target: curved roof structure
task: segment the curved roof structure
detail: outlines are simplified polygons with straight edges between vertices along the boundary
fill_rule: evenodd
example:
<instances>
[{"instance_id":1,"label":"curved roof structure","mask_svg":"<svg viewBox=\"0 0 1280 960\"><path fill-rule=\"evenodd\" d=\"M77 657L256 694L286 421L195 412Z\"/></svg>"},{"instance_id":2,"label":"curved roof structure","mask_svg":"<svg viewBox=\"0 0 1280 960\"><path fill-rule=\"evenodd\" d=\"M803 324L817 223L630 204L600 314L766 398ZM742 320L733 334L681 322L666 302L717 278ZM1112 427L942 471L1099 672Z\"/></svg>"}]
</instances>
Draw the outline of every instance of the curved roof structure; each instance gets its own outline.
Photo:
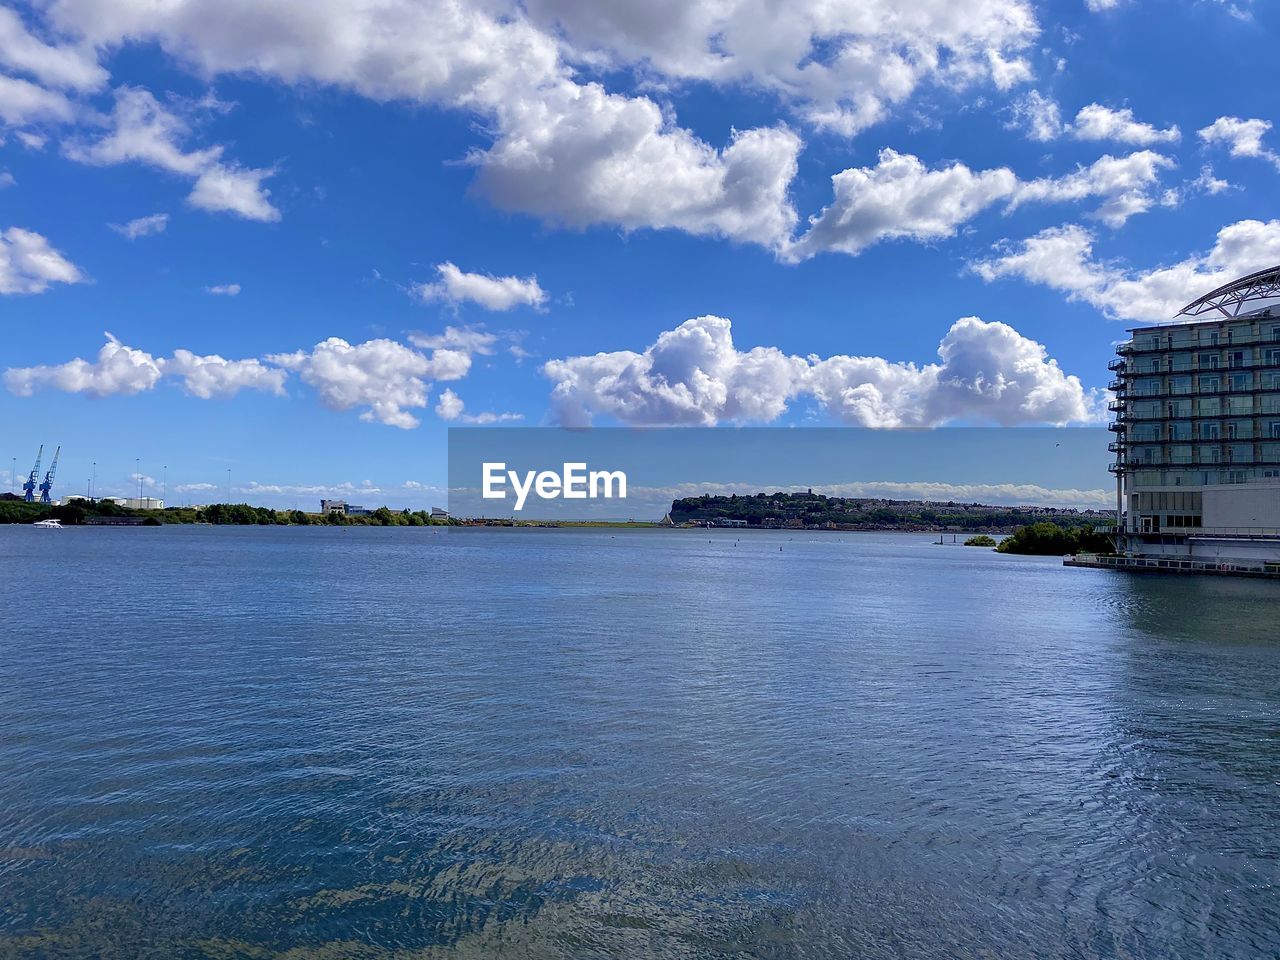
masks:
<instances>
[{"instance_id":1,"label":"curved roof structure","mask_svg":"<svg viewBox=\"0 0 1280 960\"><path fill-rule=\"evenodd\" d=\"M1245 276L1219 287L1188 304L1179 311L1177 317L1196 317L1215 312L1228 319L1237 317L1245 304L1258 301L1280 298L1280 264Z\"/></svg>"}]
</instances>

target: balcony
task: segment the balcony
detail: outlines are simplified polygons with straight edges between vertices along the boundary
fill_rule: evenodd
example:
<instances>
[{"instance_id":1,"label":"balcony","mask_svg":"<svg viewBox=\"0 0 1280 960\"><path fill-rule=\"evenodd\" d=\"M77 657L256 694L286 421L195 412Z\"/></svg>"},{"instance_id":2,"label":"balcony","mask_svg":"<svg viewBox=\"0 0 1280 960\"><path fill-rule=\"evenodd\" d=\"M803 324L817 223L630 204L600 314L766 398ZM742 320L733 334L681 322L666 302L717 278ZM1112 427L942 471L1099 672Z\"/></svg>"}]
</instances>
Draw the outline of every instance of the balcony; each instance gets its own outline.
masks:
<instances>
[{"instance_id":1,"label":"balcony","mask_svg":"<svg viewBox=\"0 0 1280 960\"><path fill-rule=\"evenodd\" d=\"M1264 333L1228 336L1219 336L1216 341L1191 341L1175 343L1164 340L1156 344L1141 344L1137 341L1129 341L1119 346L1116 352L1124 354L1136 354L1170 352L1229 350L1242 347L1265 346L1280 346L1280 340L1269 330Z\"/></svg>"},{"instance_id":2,"label":"balcony","mask_svg":"<svg viewBox=\"0 0 1280 960\"><path fill-rule=\"evenodd\" d=\"M1118 399L1110 401L1107 405L1107 409L1112 412L1119 413L1123 413L1125 409L1126 404L1125 400Z\"/></svg>"},{"instance_id":3,"label":"balcony","mask_svg":"<svg viewBox=\"0 0 1280 960\"><path fill-rule=\"evenodd\" d=\"M1117 379L1108 383L1107 388L1110 392L1119 393L1124 392L1127 388L1127 383L1123 380Z\"/></svg>"},{"instance_id":4,"label":"balcony","mask_svg":"<svg viewBox=\"0 0 1280 960\"><path fill-rule=\"evenodd\" d=\"M1114 372L1119 372L1124 370L1126 362L1123 358L1117 358L1110 361L1107 365L1107 370Z\"/></svg>"}]
</instances>

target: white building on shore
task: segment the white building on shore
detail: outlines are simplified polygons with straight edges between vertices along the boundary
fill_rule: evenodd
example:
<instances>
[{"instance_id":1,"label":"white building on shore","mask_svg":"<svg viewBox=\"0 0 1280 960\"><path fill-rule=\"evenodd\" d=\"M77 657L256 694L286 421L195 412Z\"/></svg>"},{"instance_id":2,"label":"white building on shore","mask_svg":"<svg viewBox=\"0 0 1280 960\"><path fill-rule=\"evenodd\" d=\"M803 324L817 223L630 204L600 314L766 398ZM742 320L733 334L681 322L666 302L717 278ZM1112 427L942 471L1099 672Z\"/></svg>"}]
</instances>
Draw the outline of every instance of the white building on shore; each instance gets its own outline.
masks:
<instances>
[{"instance_id":1,"label":"white building on shore","mask_svg":"<svg viewBox=\"0 0 1280 960\"><path fill-rule=\"evenodd\" d=\"M1131 340L1118 346L1118 358L1108 366L1115 372L1111 450L1117 455L1111 469L1117 478L1118 552L1129 556L1218 562L1245 561L1260 566L1280 563L1280 305L1266 301L1280 301L1279 266L1235 280L1189 304L1172 323L1131 329Z\"/></svg>"}]
</instances>

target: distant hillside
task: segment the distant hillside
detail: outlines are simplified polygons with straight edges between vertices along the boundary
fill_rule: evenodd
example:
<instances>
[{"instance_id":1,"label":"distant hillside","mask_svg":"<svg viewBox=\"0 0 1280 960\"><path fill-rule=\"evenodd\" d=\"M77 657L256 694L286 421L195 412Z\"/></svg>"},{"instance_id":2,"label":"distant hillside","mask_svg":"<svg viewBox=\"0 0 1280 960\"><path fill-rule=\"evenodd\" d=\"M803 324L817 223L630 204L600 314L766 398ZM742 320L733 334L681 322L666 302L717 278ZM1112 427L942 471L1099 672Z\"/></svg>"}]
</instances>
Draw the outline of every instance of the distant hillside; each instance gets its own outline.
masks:
<instances>
[{"instance_id":1,"label":"distant hillside","mask_svg":"<svg viewBox=\"0 0 1280 960\"><path fill-rule=\"evenodd\" d=\"M669 513L674 523L699 522L766 527L890 530L952 530L978 532L1004 532L1036 521L1052 521L1066 527L1094 525L1109 522L1112 515L1104 511L1038 507L1014 507L971 503L830 497L813 493L762 493L752 495L704 496L674 500Z\"/></svg>"}]
</instances>

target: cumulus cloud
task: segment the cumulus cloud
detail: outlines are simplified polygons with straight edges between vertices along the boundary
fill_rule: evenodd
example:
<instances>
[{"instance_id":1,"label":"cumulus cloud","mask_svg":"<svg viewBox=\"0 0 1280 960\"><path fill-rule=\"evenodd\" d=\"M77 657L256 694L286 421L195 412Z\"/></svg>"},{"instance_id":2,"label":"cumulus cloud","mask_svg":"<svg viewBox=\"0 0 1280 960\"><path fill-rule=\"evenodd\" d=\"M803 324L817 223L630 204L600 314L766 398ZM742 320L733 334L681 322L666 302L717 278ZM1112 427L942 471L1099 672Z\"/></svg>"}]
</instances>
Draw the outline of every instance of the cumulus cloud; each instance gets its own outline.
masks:
<instances>
[{"instance_id":1,"label":"cumulus cloud","mask_svg":"<svg viewBox=\"0 0 1280 960\"><path fill-rule=\"evenodd\" d=\"M791 259L802 259L822 250L856 254L869 245L886 239L905 238L925 241L954 235L957 226L997 201L1012 196L1019 180L1007 167L976 172L959 162L943 169L929 170L917 157L884 148L873 168L851 168L832 176L834 201L810 222L809 230L786 252Z\"/></svg>"},{"instance_id":2,"label":"cumulus cloud","mask_svg":"<svg viewBox=\"0 0 1280 960\"><path fill-rule=\"evenodd\" d=\"M1030 71L1023 54L1039 32L1031 5L1020 0L921 0L909 4L888 0L833 3L811 0L772 5L740 0L666 0L640 5L620 0L583 4L567 0L532 0L525 6L539 26L564 34L573 59L613 66L643 65L667 77L754 86L785 97L807 123L848 136L875 124L927 82L957 89L984 79L1003 89L1026 78Z\"/></svg>"},{"instance_id":3,"label":"cumulus cloud","mask_svg":"<svg viewBox=\"0 0 1280 960\"><path fill-rule=\"evenodd\" d=\"M159 6L140 0L60 0L49 10L56 27L100 47L150 40L206 75L251 73L295 84L322 83L348 89L377 101L402 100L446 105L483 116L493 134L493 143L470 157L479 170L477 186L496 205L574 226L607 223L629 228L672 227L697 233L772 244L784 237L795 216L785 192L794 173L799 137L781 128L742 131L721 151L679 127L648 97L611 94L597 83L578 83L558 37L533 25L520 9L443 0L423 3L395 0L364 6L331 0L306 5L288 0L234 0L211 7L197 0L179 0ZM267 208L239 203L226 196L226 178L209 175L193 191L192 203L215 199L247 217ZM966 0L1012 7L1025 14L1024 0Z\"/></svg>"},{"instance_id":4,"label":"cumulus cloud","mask_svg":"<svg viewBox=\"0 0 1280 960\"><path fill-rule=\"evenodd\" d=\"M64 148L68 157L78 162L101 166L132 162L142 163L192 180L195 184L187 199L190 205L208 211L225 211L247 219L266 222L278 220L281 214L269 202L270 191L263 187L262 181L274 172L269 169L247 169L222 161L224 149L221 145L189 151L180 144L190 136L190 126L185 119L165 107L147 90L125 86L115 90L115 102L106 133L94 142L72 142Z\"/></svg>"},{"instance_id":5,"label":"cumulus cloud","mask_svg":"<svg viewBox=\"0 0 1280 960\"><path fill-rule=\"evenodd\" d=\"M124 224L109 224L110 229L131 240L163 232L167 227L169 215L164 213L159 213L133 219Z\"/></svg>"},{"instance_id":6,"label":"cumulus cloud","mask_svg":"<svg viewBox=\"0 0 1280 960\"><path fill-rule=\"evenodd\" d=\"M464 272L451 262L447 261L436 266L438 281L414 285L411 290L422 302L444 302L454 306L467 302L473 302L491 311L506 311L522 305L540 309L548 298L535 277L495 276L489 274Z\"/></svg>"},{"instance_id":7,"label":"cumulus cloud","mask_svg":"<svg viewBox=\"0 0 1280 960\"><path fill-rule=\"evenodd\" d=\"M52 389L98 397L134 394L152 389L161 378L161 368L151 354L122 344L116 337L107 332L107 341L99 352L95 362L78 358L59 365L8 369L4 378L7 389L19 396L31 396L39 389Z\"/></svg>"},{"instance_id":8,"label":"cumulus cloud","mask_svg":"<svg viewBox=\"0 0 1280 960\"><path fill-rule=\"evenodd\" d=\"M784 99L804 123L850 136L875 123L929 82L955 91L985 81L1005 90L1031 76L1025 55L1039 32L1030 0L870 0L834 4L820 0L765 6L750 0L667 0L645 5L609 0L588 5L560 0L482 4L453 0L384 0L371 4L280 0L232 0L212 6L195 0L56 0L47 10L53 26L88 47L153 42L206 77L224 73L263 75L289 84L330 84L373 99L439 104L480 115L493 141L472 153L477 189L496 206L572 227L606 224L628 229L666 228L778 249L790 238L798 219L789 197L801 138L784 124L733 132L722 146L696 137L650 97L609 92L601 83L580 80L580 72L636 67L665 80L694 80L766 90ZM270 219L259 172L214 167L202 173L190 200L258 219Z\"/></svg>"},{"instance_id":9,"label":"cumulus cloud","mask_svg":"<svg viewBox=\"0 0 1280 960\"><path fill-rule=\"evenodd\" d=\"M202 399L233 396L241 390L250 389L283 395L287 374L285 370L265 366L258 359L229 360L217 355L200 356L184 349L177 349L172 358L157 361L162 373L182 379L186 392Z\"/></svg>"},{"instance_id":10,"label":"cumulus cloud","mask_svg":"<svg viewBox=\"0 0 1280 960\"><path fill-rule=\"evenodd\" d=\"M507 422L515 422L523 419L522 414L510 413L483 412L476 414L465 413L465 404L453 390L447 388L440 393L435 409L437 415L443 420L479 425L484 425Z\"/></svg>"},{"instance_id":11,"label":"cumulus cloud","mask_svg":"<svg viewBox=\"0 0 1280 960\"><path fill-rule=\"evenodd\" d=\"M75 108L72 103L63 93L47 89L24 79L0 75L0 121L9 126L21 126L29 123L45 121L67 122L74 118Z\"/></svg>"},{"instance_id":12,"label":"cumulus cloud","mask_svg":"<svg viewBox=\"0 0 1280 960\"><path fill-rule=\"evenodd\" d=\"M1081 167L1071 174L1055 178L1041 178L1021 185L1012 200L1014 206L1027 202L1055 202L1074 201L1092 197L1103 197L1104 203L1093 215L1110 227L1119 227L1130 217L1147 210L1156 202L1149 189L1159 178L1160 170L1175 166L1171 158L1146 150L1120 157L1105 155L1087 167Z\"/></svg>"},{"instance_id":13,"label":"cumulus cloud","mask_svg":"<svg viewBox=\"0 0 1280 960\"><path fill-rule=\"evenodd\" d=\"M832 177L834 201L810 222L808 232L782 250L784 258L797 261L827 250L855 254L876 242L904 238L923 242L953 236L960 225L997 202L1006 201L1010 209L1028 202L1062 202L1101 197L1103 204L1094 215L1110 226L1120 226L1130 216L1147 210L1156 201L1150 191L1162 169L1173 166L1171 159L1148 150L1121 157L1105 156L1064 176L1022 181L1006 167L978 172L959 162L931 171L917 157L886 148L880 152L876 166L844 170Z\"/></svg>"},{"instance_id":14,"label":"cumulus cloud","mask_svg":"<svg viewBox=\"0 0 1280 960\"><path fill-rule=\"evenodd\" d=\"M1206 253L1193 255L1172 265L1139 272L1096 259L1093 254L1094 235L1078 224L1047 229L1017 244L1001 243L996 257L973 264L972 269L987 282L1013 276L1067 293L1069 299L1087 302L1115 320L1165 322L1190 301L1235 278L1280 263L1280 221L1243 220L1220 229L1213 247Z\"/></svg>"},{"instance_id":15,"label":"cumulus cloud","mask_svg":"<svg viewBox=\"0 0 1280 960\"><path fill-rule=\"evenodd\" d=\"M219 489L216 484L205 482L194 482L175 485L174 490L179 493L207 492Z\"/></svg>"},{"instance_id":16,"label":"cumulus cloud","mask_svg":"<svg viewBox=\"0 0 1280 960\"><path fill-rule=\"evenodd\" d=\"M168 358L124 345L110 333L95 362L77 358L64 364L10 369L4 375L5 386L15 395L30 396L42 388L99 396L141 393L153 389L163 379L180 384L189 395L203 399L227 398L249 389L282 396L291 370L313 388L324 406L337 410L364 408L360 418L408 429L420 423L412 411L426 407L433 382L460 380L470 371L473 353L493 351L491 336L466 328L450 328L436 338L420 338L434 343L429 353L386 338L353 344L336 337L321 342L308 350L235 360L178 349ZM520 419L519 415L506 413L466 413L461 399L446 390L437 405L442 418L469 423L496 423Z\"/></svg>"},{"instance_id":17,"label":"cumulus cloud","mask_svg":"<svg viewBox=\"0 0 1280 960\"><path fill-rule=\"evenodd\" d=\"M1060 136L1066 128L1063 122L1060 108L1057 102L1034 89L1015 100L1010 106L1011 120L1006 126L1010 129L1023 129L1030 139L1041 142L1048 142Z\"/></svg>"},{"instance_id":18,"label":"cumulus cloud","mask_svg":"<svg viewBox=\"0 0 1280 960\"><path fill-rule=\"evenodd\" d=\"M238 296L241 291L241 286L237 283L229 283L231 284L210 285L205 287L205 291L212 295L216 295L232 297Z\"/></svg>"},{"instance_id":19,"label":"cumulus cloud","mask_svg":"<svg viewBox=\"0 0 1280 960\"><path fill-rule=\"evenodd\" d=\"M432 380L454 380L462 378L470 369L471 357L467 352L445 348L436 349L428 356L406 345L387 339L376 339L355 345L335 336L317 344L312 350L268 356L270 362L298 372L302 380L314 388L325 405L336 410L366 407L360 416L362 420L410 429L419 425L419 420L410 410L426 407Z\"/></svg>"},{"instance_id":20,"label":"cumulus cloud","mask_svg":"<svg viewBox=\"0 0 1280 960\"><path fill-rule=\"evenodd\" d=\"M1052 141L1064 135L1083 141L1111 141L1137 146L1177 143L1182 133L1175 124L1161 130L1150 123L1137 120L1131 108L1111 108L1095 102L1082 107L1071 122L1064 122L1059 104L1034 89L1012 103L1010 129L1022 129L1030 139L1041 142Z\"/></svg>"},{"instance_id":21,"label":"cumulus cloud","mask_svg":"<svg viewBox=\"0 0 1280 960\"><path fill-rule=\"evenodd\" d=\"M1280 155L1263 145L1262 138L1272 129L1272 122L1260 119L1246 119L1224 116L1198 131L1198 137L1208 145L1221 144L1227 146L1230 157L1237 158L1243 157L1263 159L1280 169Z\"/></svg>"},{"instance_id":22,"label":"cumulus cloud","mask_svg":"<svg viewBox=\"0 0 1280 960\"><path fill-rule=\"evenodd\" d=\"M45 292L52 283L72 284L81 282L85 279L81 271L50 244L45 237L35 232L16 227L0 231L0 295L15 294L36 294Z\"/></svg>"},{"instance_id":23,"label":"cumulus cloud","mask_svg":"<svg viewBox=\"0 0 1280 960\"><path fill-rule=\"evenodd\" d=\"M189 394L204 399L231 396L243 389L256 389L278 394L283 392L286 371L268 368L255 359L231 361L216 355L200 356L179 348L171 358L157 358L151 353L123 344L108 331L105 342L94 362L78 358L58 365L8 369L4 377L6 387L17 396L30 396L43 388L98 397L135 394L151 390L166 376L180 380Z\"/></svg>"},{"instance_id":24,"label":"cumulus cloud","mask_svg":"<svg viewBox=\"0 0 1280 960\"><path fill-rule=\"evenodd\" d=\"M407 338L413 345L425 349L449 348L459 350L474 354L491 355L499 338L494 334L475 327L461 327L447 326L442 334L410 333Z\"/></svg>"},{"instance_id":25,"label":"cumulus cloud","mask_svg":"<svg viewBox=\"0 0 1280 960\"><path fill-rule=\"evenodd\" d=\"M625 424L712 425L722 422L771 422L783 414L793 399L806 394L840 422L867 427L927 427L957 420L1011 424L1032 422L1058 424L1091 421L1095 413L1078 378L1066 375L1040 345L1001 323L987 323L973 317L957 320L939 346L940 363L918 365L871 357L835 356L827 358L790 356L771 346L738 351L727 319L709 316L693 319L663 334L644 352L621 351L549 361L542 370L553 383L552 402L557 419L568 425L582 425L603 414Z\"/></svg>"},{"instance_id":26,"label":"cumulus cloud","mask_svg":"<svg viewBox=\"0 0 1280 960\"><path fill-rule=\"evenodd\" d=\"M49 45L29 31L16 11L6 7L0 7L0 63L11 70L32 75L45 86L80 91L91 91L100 88L108 78L107 71L99 65L94 49L88 44Z\"/></svg>"},{"instance_id":27,"label":"cumulus cloud","mask_svg":"<svg viewBox=\"0 0 1280 960\"><path fill-rule=\"evenodd\" d=\"M1158 129L1152 124L1136 120L1132 108L1112 109L1097 103L1092 103L1080 109L1070 128L1071 137L1081 140L1109 140L1139 146L1147 146L1164 143L1174 143L1180 140L1181 132L1175 124L1163 129Z\"/></svg>"}]
</instances>

